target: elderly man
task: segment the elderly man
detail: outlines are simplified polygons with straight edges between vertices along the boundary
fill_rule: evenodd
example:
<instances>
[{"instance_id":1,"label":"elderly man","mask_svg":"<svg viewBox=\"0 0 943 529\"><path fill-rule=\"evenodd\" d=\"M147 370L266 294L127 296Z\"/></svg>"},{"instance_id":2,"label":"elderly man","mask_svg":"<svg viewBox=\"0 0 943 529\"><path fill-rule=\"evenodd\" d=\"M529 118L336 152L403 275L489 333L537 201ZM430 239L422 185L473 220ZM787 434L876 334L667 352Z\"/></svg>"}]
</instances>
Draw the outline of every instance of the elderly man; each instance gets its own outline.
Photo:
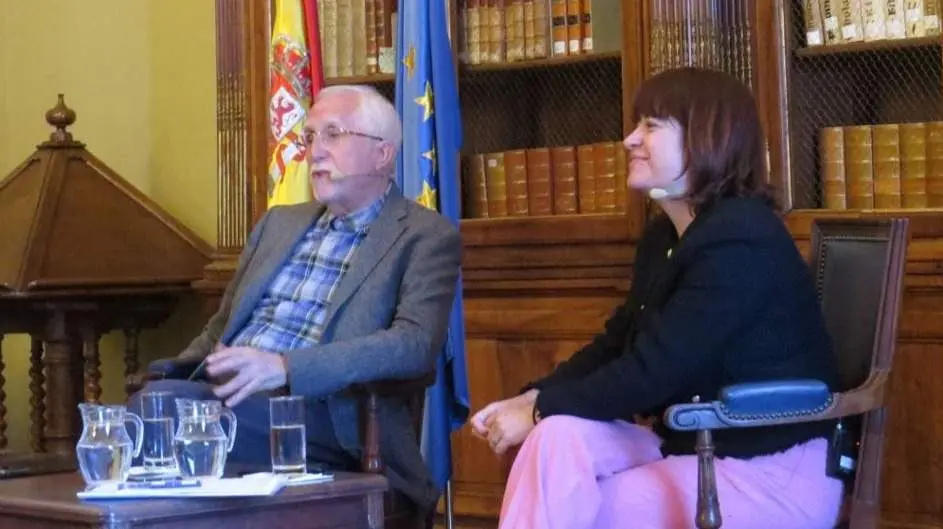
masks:
<instances>
[{"instance_id":1,"label":"elderly man","mask_svg":"<svg viewBox=\"0 0 943 529\"><path fill-rule=\"evenodd\" d=\"M374 89L360 86L333 86L319 92L304 125L304 140L316 202L270 209L253 230L219 308L198 337L176 359L182 361L205 359L206 382L167 380L151 382L144 390L169 390L182 397L222 399L237 414L237 441L228 461L269 464L269 396L275 390L305 396L309 463L336 469L357 469L361 449L356 402L337 393L350 384L380 379L418 377L431 371L444 340L460 267L460 240L457 230L444 217L405 198L393 180L395 161L401 141L401 124L394 106ZM424 465L405 404L385 401L381 406L381 449L391 486L408 495L424 510L432 507L437 495Z\"/></svg>"}]
</instances>

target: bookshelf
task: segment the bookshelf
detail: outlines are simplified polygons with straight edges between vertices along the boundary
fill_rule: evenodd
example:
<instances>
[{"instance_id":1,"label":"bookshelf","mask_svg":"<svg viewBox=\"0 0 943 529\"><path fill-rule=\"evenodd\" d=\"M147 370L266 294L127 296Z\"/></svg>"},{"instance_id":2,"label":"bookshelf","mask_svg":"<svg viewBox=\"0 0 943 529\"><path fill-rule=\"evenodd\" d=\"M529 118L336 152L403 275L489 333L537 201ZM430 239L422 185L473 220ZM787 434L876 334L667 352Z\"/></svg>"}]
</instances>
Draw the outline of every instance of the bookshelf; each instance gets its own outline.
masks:
<instances>
[{"instance_id":1,"label":"bookshelf","mask_svg":"<svg viewBox=\"0 0 943 529\"><path fill-rule=\"evenodd\" d=\"M468 369L472 409L515 394L526 383L548 372L597 333L613 307L622 301L630 283L636 242L652 209L637 194L626 192L624 209L589 211L579 209L579 147L619 141L635 126L625 116L637 86L646 76L670 67L696 65L725 70L752 86L768 136L771 177L785 193L786 221L800 248L807 248L811 222L821 216L908 215L912 220L908 268L908 312L902 327L914 344L903 347L895 364L921 383L910 395L905 385L896 385L889 406L897 415L928 400L924 394L937 386L938 373L923 368L943 351L942 317L943 210L937 208L825 209L817 141L821 128L943 121L939 36L807 46L802 0L593 0L594 20L609 24L610 47L602 46L589 53L506 58L506 14L481 11L534 3L514 0L450 0L464 132L462 175L465 217L461 222ZM219 142L219 249L199 289L210 298L219 296L228 282L248 231L264 211L266 183L268 48L271 0L217 0ZM513 152L519 166L523 152L525 183L529 151L571 147L576 184L576 211L558 212L553 206L521 214L482 215L472 169L486 164L485 155ZM512 457L495 458L485 445L463 429L452 437L456 515L493 520L498 512ZM900 439L913 435L932 456L943 459L943 441L923 420L904 422L888 436L888 452L898 463L883 472L890 486L884 503L901 520L912 520L911 512L933 512L943 518L932 484L914 488L908 480L926 461L910 461ZM379 71L329 76L326 83L370 83L392 98L394 74ZM504 45L505 59L481 60L482 43ZM471 60L470 27L478 28L478 60ZM546 1L549 9L581 4L576 0ZM482 32L482 21L498 21L495 32ZM467 14L477 8L477 26ZM605 28L593 35L605 41Z\"/></svg>"},{"instance_id":2,"label":"bookshelf","mask_svg":"<svg viewBox=\"0 0 943 529\"><path fill-rule=\"evenodd\" d=\"M940 0L914 2L887 0L871 10L872 3L860 4L858 9L842 10L838 0L818 2L786 0L778 2L784 30L781 34L781 92L787 100L781 121L785 134L783 167L788 169L791 207L798 210L869 212L877 214L943 213L943 95L941 89Z\"/></svg>"}]
</instances>

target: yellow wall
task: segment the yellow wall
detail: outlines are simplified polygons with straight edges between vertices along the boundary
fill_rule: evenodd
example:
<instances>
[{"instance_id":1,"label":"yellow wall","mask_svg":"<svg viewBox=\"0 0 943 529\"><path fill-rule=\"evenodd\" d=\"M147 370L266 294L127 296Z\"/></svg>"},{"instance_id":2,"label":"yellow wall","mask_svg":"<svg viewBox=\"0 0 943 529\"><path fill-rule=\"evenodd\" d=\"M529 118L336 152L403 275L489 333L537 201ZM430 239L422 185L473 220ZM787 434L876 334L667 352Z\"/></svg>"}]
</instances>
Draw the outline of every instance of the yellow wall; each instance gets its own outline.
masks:
<instances>
[{"instance_id":1,"label":"yellow wall","mask_svg":"<svg viewBox=\"0 0 943 529\"><path fill-rule=\"evenodd\" d=\"M32 152L50 133L42 115L56 103L56 93L64 93L68 105L78 114L72 130L77 140L85 142L89 150L211 244L216 241L215 50L214 2L199 0L122 1L118 0L3 1L0 29L0 179L7 174ZM26 449L28 428L27 339L15 335L3 341L9 430L12 449ZM202 325L193 302L184 303L162 329L142 335L143 360L175 354ZM111 335L102 341L104 401L115 402L123 399L120 337Z\"/></svg>"}]
</instances>

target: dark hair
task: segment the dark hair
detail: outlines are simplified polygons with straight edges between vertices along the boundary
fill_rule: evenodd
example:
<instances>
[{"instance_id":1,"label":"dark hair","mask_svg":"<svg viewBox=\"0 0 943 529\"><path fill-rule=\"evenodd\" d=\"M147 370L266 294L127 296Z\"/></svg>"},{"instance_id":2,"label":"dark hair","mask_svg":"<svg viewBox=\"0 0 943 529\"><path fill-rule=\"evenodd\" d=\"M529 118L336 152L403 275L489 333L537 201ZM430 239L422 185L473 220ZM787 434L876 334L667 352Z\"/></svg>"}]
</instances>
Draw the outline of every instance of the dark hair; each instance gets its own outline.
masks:
<instances>
[{"instance_id":1,"label":"dark hair","mask_svg":"<svg viewBox=\"0 0 943 529\"><path fill-rule=\"evenodd\" d=\"M776 211L780 209L773 186L768 185L765 138L755 100L748 87L732 76L719 71L690 67L665 71L645 80L637 90L631 114L635 124L643 117L662 119L673 119L679 123L684 135L685 165L689 178L689 190L686 197L697 214L709 208L719 199L729 197L758 197Z\"/></svg>"}]
</instances>

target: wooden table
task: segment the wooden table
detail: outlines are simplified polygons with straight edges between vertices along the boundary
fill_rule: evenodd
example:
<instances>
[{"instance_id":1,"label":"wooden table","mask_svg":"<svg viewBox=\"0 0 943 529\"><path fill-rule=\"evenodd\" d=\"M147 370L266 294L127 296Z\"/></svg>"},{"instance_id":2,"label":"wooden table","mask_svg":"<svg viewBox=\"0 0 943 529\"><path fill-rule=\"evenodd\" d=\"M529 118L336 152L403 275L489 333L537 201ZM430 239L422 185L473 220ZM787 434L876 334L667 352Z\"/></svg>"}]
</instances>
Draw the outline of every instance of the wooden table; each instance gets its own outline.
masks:
<instances>
[{"instance_id":1,"label":"wooden table","mask_svg":"<svg viewBox=\"0 0 943 529\"><path fill-rule=\"evenodd\" d=\"M75 494L85 486L78 473L53 474L4 480L0 481L0 528L35 529L135 529L139 528L158 529L180 528L193 529L251 528L274 529L330 528L383 529L383 494L387 487L387 480L379 475L337 472L332 482L286 487L274 496L255 498L213 498L118 500L107 501L78 499Z\"/></svg>"}]
</instances>

